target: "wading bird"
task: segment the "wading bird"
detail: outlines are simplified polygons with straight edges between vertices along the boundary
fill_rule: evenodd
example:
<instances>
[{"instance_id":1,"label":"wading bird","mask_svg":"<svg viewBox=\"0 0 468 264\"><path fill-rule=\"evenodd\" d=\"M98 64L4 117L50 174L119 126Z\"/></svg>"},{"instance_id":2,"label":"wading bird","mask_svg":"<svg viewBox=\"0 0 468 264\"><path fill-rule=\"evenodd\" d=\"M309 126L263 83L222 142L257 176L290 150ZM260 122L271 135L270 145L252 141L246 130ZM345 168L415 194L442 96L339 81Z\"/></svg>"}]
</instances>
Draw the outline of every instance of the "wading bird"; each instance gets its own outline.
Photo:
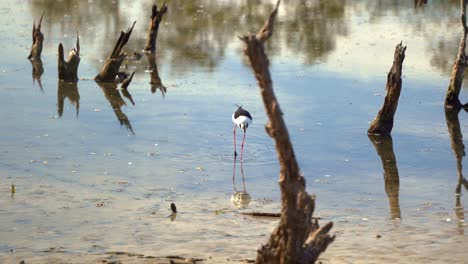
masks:
<instances>
[{"instance_id":1,"label":"wading bird","mask_svg":"<svg viewBox=\"0 0 468 264\"><path fill-rule=\"evenodd\" d=\"M249 112L240 106L236 104L238 108L232 115L232 119L234 123L235 124L233 133L234 135L234 156L237 157L236 146L236 130L237 126L242 129L243 129L243 138L241 146L241 153L240 158L242 162L243 156L243 149L245 140L246 132L247 127L252 123L252 118Z\"/></svg>"}]
</instances>

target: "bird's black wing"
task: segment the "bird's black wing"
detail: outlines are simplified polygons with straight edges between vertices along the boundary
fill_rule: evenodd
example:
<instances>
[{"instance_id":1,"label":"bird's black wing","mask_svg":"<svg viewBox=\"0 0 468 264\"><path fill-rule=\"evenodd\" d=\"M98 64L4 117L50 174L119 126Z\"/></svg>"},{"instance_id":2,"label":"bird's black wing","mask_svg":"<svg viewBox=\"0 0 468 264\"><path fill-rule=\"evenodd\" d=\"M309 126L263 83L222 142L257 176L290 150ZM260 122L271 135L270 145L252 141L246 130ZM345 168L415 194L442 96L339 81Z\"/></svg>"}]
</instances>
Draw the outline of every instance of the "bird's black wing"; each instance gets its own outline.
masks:
<instances>
[{"instance_id":1,"label":"bird's black wing","mask_svg":"<svg viewBox=\"0 0 468 264\"><path fill-rule=\"evenodd\" d=\"M252 119L252 118L249 112L241 107L239 107L237 111L234 114L234 118L238 118L240 116L245 116L249 118L251 121Z\"/></svg>"}]
</instances>

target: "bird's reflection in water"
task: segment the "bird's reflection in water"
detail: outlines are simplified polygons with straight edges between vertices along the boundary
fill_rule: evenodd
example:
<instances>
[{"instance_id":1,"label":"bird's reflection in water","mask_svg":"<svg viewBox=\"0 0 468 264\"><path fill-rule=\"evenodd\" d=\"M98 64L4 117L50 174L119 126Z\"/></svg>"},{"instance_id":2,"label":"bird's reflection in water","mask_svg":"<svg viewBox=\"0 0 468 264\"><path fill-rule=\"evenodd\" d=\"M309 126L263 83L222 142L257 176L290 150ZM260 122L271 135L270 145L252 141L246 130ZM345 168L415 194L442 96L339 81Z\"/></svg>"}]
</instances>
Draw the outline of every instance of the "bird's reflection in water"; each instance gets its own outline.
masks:
<instances>
[{"instance_id":1,"label":"bird's reflection in water","mask_svg":"<svg viewBox=\"0 0 468 264\"><path fill-rule=\"evenodd\" d=\"M462 160L465 155L465 150L463 140L463 135L461 131L460 124L458 116L459 110L453 109L445 109L445 113L447 125L450 136L451 143L451 147L454 153L456 158L458 179L457 184L455 191L455 212L459 225L459 233L464 234L465 219L464 212L464 208L461 202L461 193L463 185L467 192L468 190L468 182L463 175L462 168Z\"/></svg>"},{"instance_id":2,"label":"bird's reflection in water","mask_svg":"<svg viewBox=\"0 0 468 264\"><path fill-rule=\"evenodd\" d=\"M30 60L32 67L32 71L33 85L37 82L39 87L42 92L44 92L43 89L41 79L41 77L44 71L43 66L42 60L39 58L40 59Z\"/></svg>"},{"instance_id":3,"label":"bird's reflection in water","mask_svg":"<svg viewBox=\"0 0 468 264\"><path fill-rule=\"evenodd\" d=\"M240 163L240 167L242 182L242 190L240 191L237 189L236 184L236 171L237 155L234 156L233 167L233 174L232 178L233 184L233 188L234 192L231 197L231 203L238 208L247 208L251 200L250 193L246 192L245 181L243 165L242 159Z\"/></svg>"},{"instance_id":4,"label":"bird's reflection in water","mask_svg":"<svg viewBox=\"0 0 468 264\"><path fill-rule=\"evenodd\" d=\"M121 108L122 106L126 106L126 104L117 88L117 84L115 83L98 83L106 98L109 102L115 114L121 125L124 125L127 129L129 131L133 134L135 134L131 125L130 121L126 115L123 112Z\"/></svg>"},{"instance_id":5,"label":"bird's reflection in water","mask_svg":"<svg viewBox=\"0 0 468 264\"><path fill-rule=\"evenodd\" d=\"M70 103L70 104L74 105L76 109L76 116L78 116L79 110L79 104L80 96L78 90L77 83L75 82L66 82L59 80L58 82L57 103L57 107L58 115L60 118L63 114L64 108L64 102L67 97Z\"/></svg>"},{"instance_id":6,"label":"bird's reflection in water","mask_svg":"<svg viewBox=\"0 0 468 264\"><path fill-rule=\"evenodd\" d=\"M381 159L384 172L385 190L389 200L390 210L390 214L392 219L401 220L401 212L399 202L399 176L396 159L394 154L392 137L390 135L384 136L369 135L369 138L373 144L378 154Z\"/></svg>"},{"instance_id":7,"label":"bird's reflection in water","mask_svg":"<svg viewBox=\"0 0 468 264\"><path fill-rule=\"evenodd\" d=\"M158 72L158 68L156 62L155 54L153 53L148 53L146 54L149 66L149 69L151 73L151 82L150 80L151 88L151 92L154 93L158 90L160 90L163 97L163 99L167 91L167 88L163 85Z\"/></svg>"}]
</instances>

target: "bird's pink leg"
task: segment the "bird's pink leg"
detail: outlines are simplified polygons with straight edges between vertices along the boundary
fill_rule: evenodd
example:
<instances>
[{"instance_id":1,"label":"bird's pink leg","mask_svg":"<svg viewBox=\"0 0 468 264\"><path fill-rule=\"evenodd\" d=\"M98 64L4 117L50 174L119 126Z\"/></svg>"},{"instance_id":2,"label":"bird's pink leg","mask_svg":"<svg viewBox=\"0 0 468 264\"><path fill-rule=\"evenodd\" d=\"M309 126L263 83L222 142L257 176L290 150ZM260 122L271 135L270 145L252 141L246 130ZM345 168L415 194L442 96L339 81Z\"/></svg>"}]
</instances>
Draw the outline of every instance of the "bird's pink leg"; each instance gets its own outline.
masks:
<instances>
[{"instance_id":1,"label":"bird's pink leg","mask_svg":"<svg viewBox=\"0 0 468 264\"><path fill-rule=\"evenodd\" d=\"M234 125L233 136L234 134L233 140L234 138L234 156L237 157L236 146L236 125Z\"/></svg>"},{"instance_id":2,"label":"bird's pink leg","mask_svg":"<svg viewBox=\"0 0 468 264\"><path fill-rule=\"evenodd\" d=\"M243 138L241 146L241 151L240 160L243 161L243 151L245 139L246 134L246 130L244 127L243 131L244 130Z\"/></svg>"}]
</instances>

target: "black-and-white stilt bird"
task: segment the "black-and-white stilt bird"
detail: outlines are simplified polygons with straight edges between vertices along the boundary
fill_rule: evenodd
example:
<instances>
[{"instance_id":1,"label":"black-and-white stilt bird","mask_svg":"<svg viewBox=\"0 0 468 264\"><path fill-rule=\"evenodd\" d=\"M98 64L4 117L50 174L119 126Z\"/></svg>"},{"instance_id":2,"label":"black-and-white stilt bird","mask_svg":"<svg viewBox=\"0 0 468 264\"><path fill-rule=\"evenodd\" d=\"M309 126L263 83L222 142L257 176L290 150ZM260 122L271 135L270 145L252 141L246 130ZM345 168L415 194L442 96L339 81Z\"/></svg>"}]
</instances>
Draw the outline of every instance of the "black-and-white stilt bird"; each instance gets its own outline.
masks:
<instances>
[{"instance_id":1,"label":"black-and-white stilt bird","mask_svg":"<svg viewBox=\"0 0 468 264\"><path fill-rule=\"evenodd\" d=\"M232 115L232 120L235 124L233 133L234 135L234 153L235 157L237 156L236 147L236 128L238 127L242 129L243 129L243 137L241 147L241 153L240 158L242 162L243 156L243 150L245 139L246 134L246 130L248 127L252 122L252 117L248 111L244 109L240 106L236 104L238 108Z\"/></svg>"}]
</instances>

